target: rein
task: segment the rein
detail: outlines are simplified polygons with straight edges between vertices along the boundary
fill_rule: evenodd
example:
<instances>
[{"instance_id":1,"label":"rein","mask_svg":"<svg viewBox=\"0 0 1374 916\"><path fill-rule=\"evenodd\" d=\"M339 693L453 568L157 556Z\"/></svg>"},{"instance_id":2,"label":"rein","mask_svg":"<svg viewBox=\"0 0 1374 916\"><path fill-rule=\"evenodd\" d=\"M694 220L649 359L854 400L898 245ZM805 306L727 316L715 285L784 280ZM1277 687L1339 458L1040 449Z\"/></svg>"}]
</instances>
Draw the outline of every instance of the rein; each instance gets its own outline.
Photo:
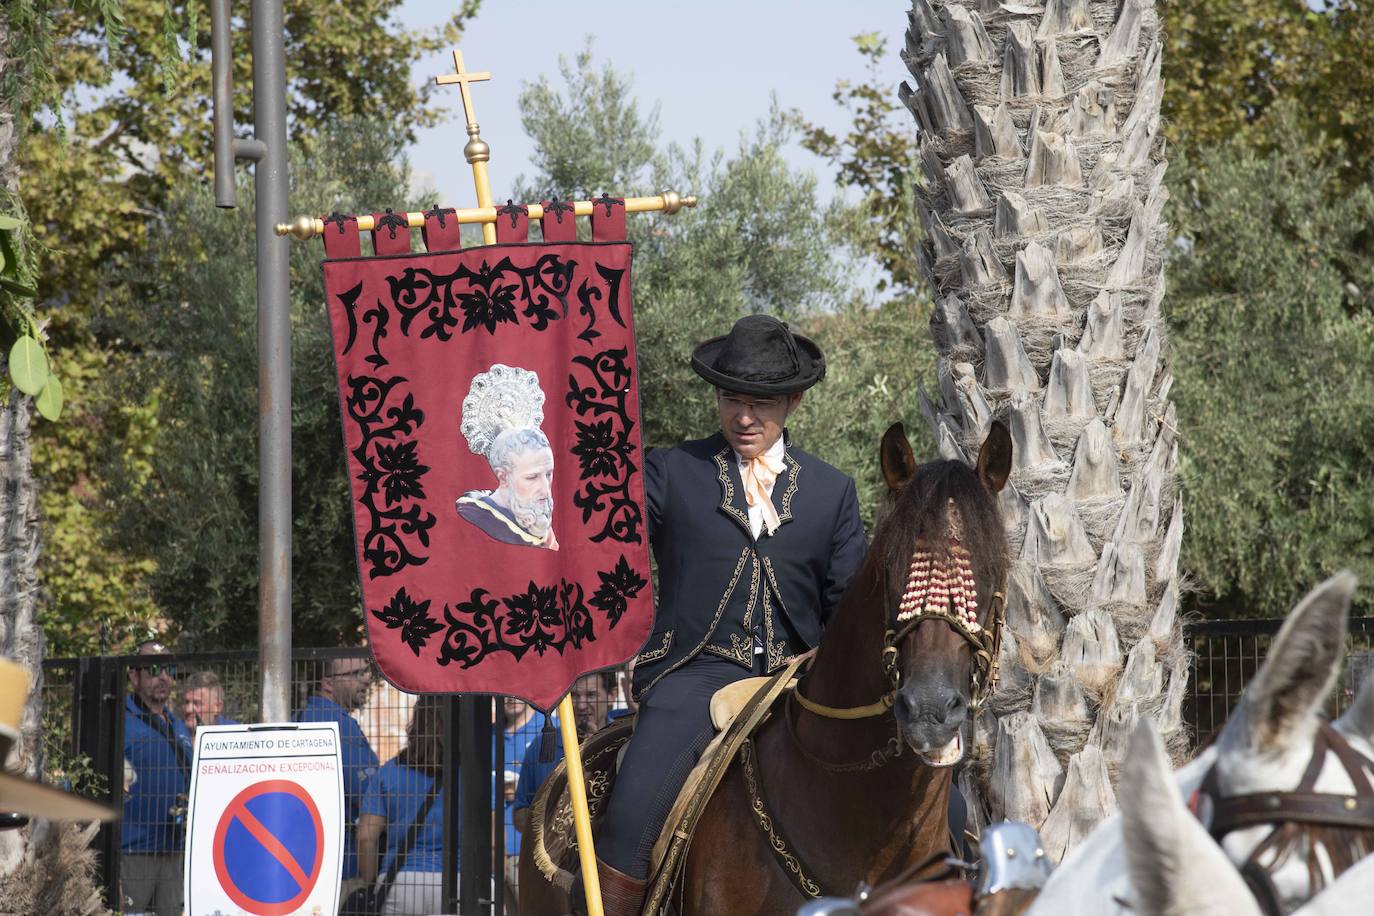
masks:
<instances>
[{"instance_id":1,"label":"rein","mask_svg":"<svg viewBox=\"0 0 1374 916\"><path fill-rule=\"evenodd\" d=\"M1295 790L1252 793L1227 797L1222 797L1215 764L1209 769L1190 804L1194 814L1218 844L1233 831L1271 823L1275 828L1252 852L1239 871L1265 912L1271 914L1284 914L1281 898L1268 870L1259 862L1263 855L1276 849L1289 829L1297 825L1374 831L1374 788L1365 772L1366 768L1374 769L1374 763L1357 750L1329 722L1321 722L1315 742L1312 757L1302 778ZM1335 754L1356 789L1353 796L1315 792L1315 784L1323 768L1328 751ZM1322 883L1315 867L1309 865L1311 887L1315 893Z\"/></svg>"}]
</instances>

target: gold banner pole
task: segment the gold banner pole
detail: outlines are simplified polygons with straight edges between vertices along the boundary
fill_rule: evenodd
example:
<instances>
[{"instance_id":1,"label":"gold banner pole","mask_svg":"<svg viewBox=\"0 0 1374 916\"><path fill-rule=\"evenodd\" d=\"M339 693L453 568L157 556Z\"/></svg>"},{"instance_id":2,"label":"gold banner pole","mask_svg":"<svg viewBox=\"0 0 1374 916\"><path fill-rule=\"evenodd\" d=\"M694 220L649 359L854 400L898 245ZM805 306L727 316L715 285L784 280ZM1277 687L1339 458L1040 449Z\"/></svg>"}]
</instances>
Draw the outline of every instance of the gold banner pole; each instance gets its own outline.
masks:
<instances>
[{"instance_id":1,"label":"gold banner pole","mask_svg":"<svg viewBox=\"0 0 1374 916\"><path fill-rule=\"evenodd\" d=\"M685 207L695 207L698 199L694 196L683 196L672 190L666 190L656 196L625 198L626 213L659 212L675 214ZM304 242L324 234L325 225L323 217L298 216L291 223L278 223L274 229L279 236L289 235ZM498 210L493 206L455 209L454 216L459 224L484 224L484 239L489 231L493 243ZM400 214L410 228L422 228L426 219L423 212L406 212ZM575 216L590 216L596 202L591 200L573 201ZM375 229L375 218L368 214L357 216L358 229L363 232ZM532 223L544 217L542 204L529 204L528 217ZM482 162L483 173L485 177L485 162Z\"/></svg>"},{"instance_id":2,"label":"gold banner pole","mask_svg":"<svg viewBox=\"0 0 1374 916\"><path fill-rule=\"evenodd\" d=\"M570 692L561 701L559 707L560 726L565 755L567 780L583 877L588 916L603 916L603 911L580 750L572 701ZM462 51L455 49L452 54L456 73L437 77L436 82L441 85L458 83L470 138L464 149L464 156L472 168L479 210L491 210L495 216L487 168L491 149L481 138L469 92L469 82L491 80L490 72L471 73L465 71ZM481 221L484 244L494 244L496 240L495 222Z\"/></svg>"}]
</instances>

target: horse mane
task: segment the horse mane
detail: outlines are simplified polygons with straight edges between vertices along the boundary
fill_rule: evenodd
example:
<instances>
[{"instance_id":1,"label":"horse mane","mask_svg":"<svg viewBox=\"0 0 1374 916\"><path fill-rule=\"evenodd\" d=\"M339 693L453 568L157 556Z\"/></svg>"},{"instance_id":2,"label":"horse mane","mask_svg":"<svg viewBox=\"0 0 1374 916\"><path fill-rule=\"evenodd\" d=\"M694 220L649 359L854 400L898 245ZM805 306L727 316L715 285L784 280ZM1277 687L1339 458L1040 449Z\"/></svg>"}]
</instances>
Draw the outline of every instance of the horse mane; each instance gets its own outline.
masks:
<instances>
[{"instance_id":1,"label":"horse mane","mask_svg":"<svg viewBox=\"0 0 1374 916\"><path fill-rule=\"evenodd\" d=\"M1330 868L1333 881L1362 858L1374 852L1374 830L1366 828L1343 827L1287 822L1278 827L1272 839L1260 844L1269 855L1263 857L1272 863L1265 868L1271 871L1294 857L1307 867L1311 897L1319 894L1326 885L1322 859L1323 854Z\"/></svg>"},{"instance_id":2,"label":"horse mane","mask_svg":"<svg viewBox=\"0 0 1374 916\"><path fill-rule=\"evenodd\" d=\"M868 558L876 564L889 605L895 607L918 542L926 545L939 560L948 550L950 542L949 501L958 515L962 546L969 552L977 586L980 617L988 608L991 594L1004 582L1009 563L1009 547L996 500L971 467L961 461L941 460L924 463L902 489L894 493L889 492L880 512Z\"/></svg>"}]
</instances>

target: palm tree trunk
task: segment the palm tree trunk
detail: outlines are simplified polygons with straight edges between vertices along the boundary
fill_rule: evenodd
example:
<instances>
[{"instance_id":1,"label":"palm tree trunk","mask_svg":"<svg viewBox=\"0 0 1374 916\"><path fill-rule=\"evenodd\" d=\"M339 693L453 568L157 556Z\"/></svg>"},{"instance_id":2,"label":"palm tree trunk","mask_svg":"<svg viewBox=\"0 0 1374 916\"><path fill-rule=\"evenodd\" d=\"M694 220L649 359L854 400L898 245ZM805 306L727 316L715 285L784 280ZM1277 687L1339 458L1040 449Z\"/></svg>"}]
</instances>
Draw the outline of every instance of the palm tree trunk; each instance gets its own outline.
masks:
<instances>
[{"instance_id":1,"label":"palm tree trunk","mask_svg":"<svg viewBox=\"0 0 1374 916\"><path fill-rule=\"evenodd\" d=\"M1041 829L1048 850L1059 857L1116 808L1113 786L1128 735L1141 715L1153 716L1177 755L1187 745L1179 715L1189 672L1177 616L1181 508L1174 485L1177 450L1163 317L1164 143L1159 134L1161 36L1153 0L913 1L903 57L918 85L899 92L917 121L924 181L917 202L925 233L916 257L936 300L931 329L940 355L938 392L921 402L944 457L972 456L993 417L1007 418L1014 437L1015 471L1001 499L1014 554L1000 692L975 726L975 767L967 787L982 798L981 816L1028 821Z\"/></svg>"}]
</instances>

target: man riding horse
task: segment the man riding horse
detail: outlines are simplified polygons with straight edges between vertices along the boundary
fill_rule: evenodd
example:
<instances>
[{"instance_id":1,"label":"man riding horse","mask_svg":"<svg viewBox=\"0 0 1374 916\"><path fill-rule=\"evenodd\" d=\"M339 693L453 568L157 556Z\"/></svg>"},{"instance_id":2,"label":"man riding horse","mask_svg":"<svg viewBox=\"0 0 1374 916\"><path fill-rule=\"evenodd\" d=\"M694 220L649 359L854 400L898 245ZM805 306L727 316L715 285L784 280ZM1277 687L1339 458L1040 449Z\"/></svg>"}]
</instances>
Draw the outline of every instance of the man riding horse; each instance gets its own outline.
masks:
<instances>
[{"instance_id":1,"label":"man riding horse","mask_svg":"<svg viewBox=\"0 0 1374 916\"><path fill-rule=\"evenodd\" d=\"M773 317L758 314L740 319L727 335L705 341L692 354L693 370L715 387L721 430L712 436L648 454L645 464L646 499L651 541L660 573L654 632L637 660L632 691L641 703L635 731L622 760L597 843L600 884L607 916L640 912L652 848L683 783L713 734L708 704L716 690L742 678L776 672L789 659L816 646L829 616L864 557L866 543L853 479L793 445L785 431L785 420L801 405L805 391L823 379L826 365L818 345Z\"/></svg>"}]
</instances>

